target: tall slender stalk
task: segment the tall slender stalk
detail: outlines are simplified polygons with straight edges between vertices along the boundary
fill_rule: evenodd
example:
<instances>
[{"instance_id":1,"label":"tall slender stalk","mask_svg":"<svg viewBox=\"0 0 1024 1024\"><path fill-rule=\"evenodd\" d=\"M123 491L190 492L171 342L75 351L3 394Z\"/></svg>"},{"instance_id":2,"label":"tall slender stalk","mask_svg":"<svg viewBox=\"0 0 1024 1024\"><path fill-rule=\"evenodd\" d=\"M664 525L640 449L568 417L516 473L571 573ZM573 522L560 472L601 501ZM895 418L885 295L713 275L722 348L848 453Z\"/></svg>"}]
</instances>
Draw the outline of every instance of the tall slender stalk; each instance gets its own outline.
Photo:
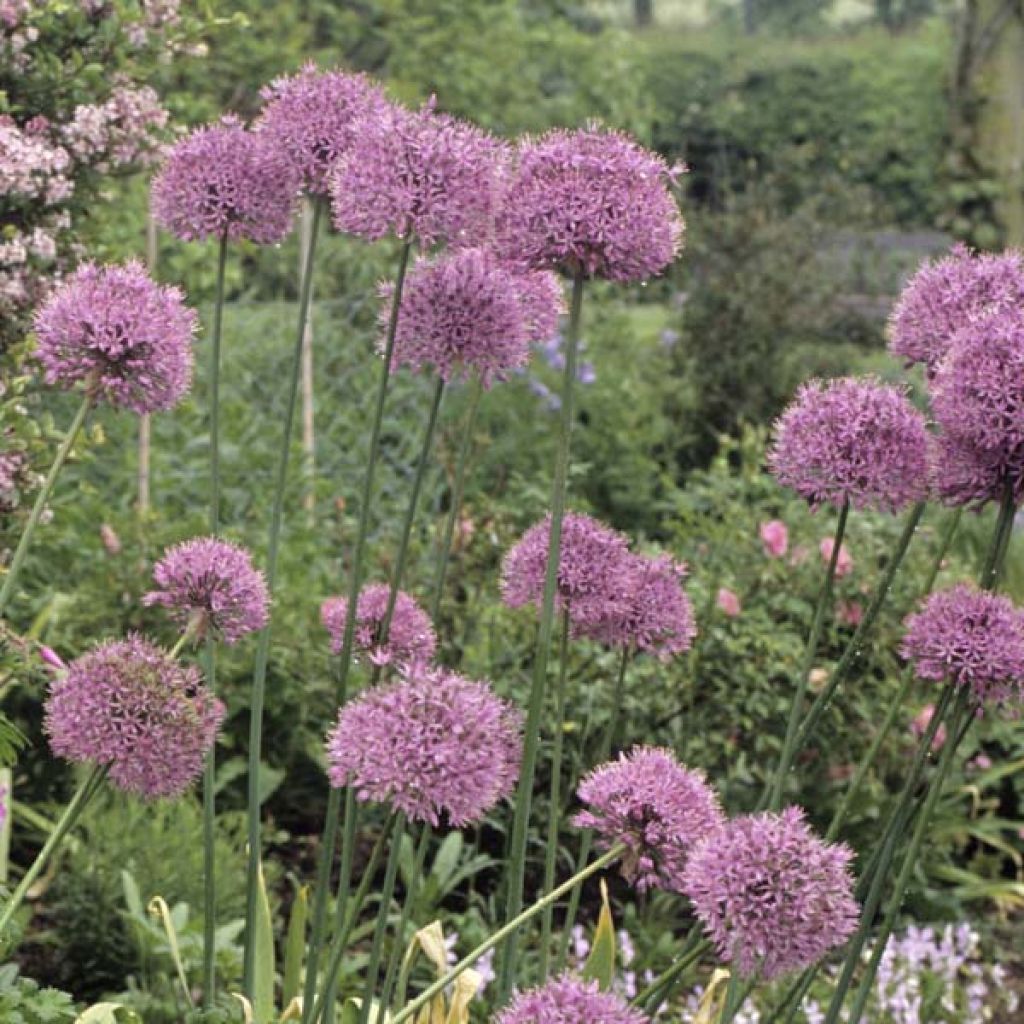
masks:
<instances>
[{"instance_id":1,"label":"tall slender stalk","mask_svg":"<svg viewBox=\"0 0 1024 1024\"><path fill-rule=\"evenodd\" d=\"M255 967L254 925L257 911L261 857L260 765L262 745L262 721L270 643L270 624L260 632L251 694L248 769L248 857L246 887L246 927L243 962L243 988L247 997L252 999ZM273 593L277 576L277 563L284 509L284 503L294 425L304 332L311 299L313 256L323 212L323 200L316 201L309 241L309 249L305 263L306 271L301 285L298 318L280 452L278 459L269 536L266 570L268 589Z\"/></svg>"},{"instance_id":2,"label":"tall slender stalk","mask_svg":"<svg viewBox=\"0 0 1024 1024\"><path fill-rule=\"evenodd\" d=\"M554 605L570 455L570 443L574 412L573 395L580 333L584 277L581 270L574 277L567 334L560 431L552 484L551 517L549 544L537 645L526 721L523 758L514 814L507 881L506 918L516 920L522 911L528 829L537 756L540 724L554 614ZM517 960L517 937L513 931L502 962L499 989L500 997L505 998L510 993Z\"/></svg>"},{"instance_id":3,"label":"tall slender stalk","mask_svg":"<svg viewBox=\"0 0 1024 1024\"><path fill-rule=\"evenodd\" d=\"M92 394L87 391L56 453L52 464L37 495L36 499L0 588L0 618L2 618L14 593L16 583L31 543L32 538L54 486L56 479L70 452L94 402Z\"/></svg>"},{"instance_id":4,"label":"tall slender stalk","mask_svg":"<svg viewBox=\"0 0 1024 1024\"><path fill-rule=\"evenodd\" d=\"M631 1005L642 1010L650 1017L655 1016L667 997L668 993L682 975L697 963L703 954L712 948L712 944L708 939L699 939L699 931L694 929L674 963L657 977L633 999Z\"/></svg>"},{"instance_id":5,"label":"tall slender stalk","mask_svg":"<svg viewBox=\"0 0 1024 1024\"><path fill-rule=\"evenodd\" d=\"M795 758L797 731L801 717L809 677L817 651L819 641L823 626L826 608L830 602L837 564L845 532L850 505L848 500L840 507L833 543L833 549L817 601L811 627L798 677L797 688L792 702L780 759L770 790L769 808L777 811L781 804L786 777Z\"/></svg>"},{"instance_id":6,"label":"tall slender stalk","mask_svg":"<svg viewBox=\"0 0 1024 1024\"><path fill-rule=\"evenodd\" d=\"M342 815L342 841L338 891L336 900L334 934L335 938L344 933L346 918L350 909L349 904L354 850L358 826L359 810L354 789L350 786L345 789L345 803ZM337 981L336 975L332 975L325 994L324 1024L333 1024ZM357 913L361 902L358 892L351 909ZM372 873L376 865L371 859L372 866L367 870ZM367 880L364 875L359 887ZM315 986L315 974L311 984ZM329 884L329 877L323 884Z\"/></svg>"}]
</instances>

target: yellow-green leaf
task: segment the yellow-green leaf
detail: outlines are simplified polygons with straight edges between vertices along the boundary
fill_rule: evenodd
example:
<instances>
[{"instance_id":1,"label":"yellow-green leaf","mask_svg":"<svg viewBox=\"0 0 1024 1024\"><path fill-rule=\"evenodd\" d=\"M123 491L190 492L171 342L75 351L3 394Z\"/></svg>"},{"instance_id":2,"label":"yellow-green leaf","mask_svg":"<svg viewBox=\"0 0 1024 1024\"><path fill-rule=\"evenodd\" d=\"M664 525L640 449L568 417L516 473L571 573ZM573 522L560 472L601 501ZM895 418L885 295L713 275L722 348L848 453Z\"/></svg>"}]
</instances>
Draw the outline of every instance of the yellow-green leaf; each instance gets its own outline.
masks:
<instances>
[{"instance_id":1,"label":"yellow-green leaf","mask_svg":"<svg viewBox=\"0 0 1024 1024\"><path fill-rule=\"evenodd\" d=\"M282 1001L286 1008L300 992L302 967L305 948L308 913L308 886L300 886L297 891L291 911L285 944Z\"/></svg>"},{"instance_id":2,"label":"yellow-green leaf","mask_svg":"<svg viewBox=\"0 0 1024 1024\"><path fill-rule=\"evenodd\" d=\"M582 972L583 977L589 980L596 980L602 990L610 990L614 978L616 937L606 883L601 880L601 894L602 904L592 946Z\"/></svg>"},{"instance_id":3,"label":"yellow-green leaf","mask_svg":"<svg viewBox=\"0 0 1024 1024\"><path fill-rule=\"evenodd\" d=\"M162 897L155 896L148 905L148 912L153 916L160 918L167 937L171 953L186 1000L190 1005L194 1005L180 952L177 933L172 920L170 911L166 902Z\"/></svg>"},{"instance_id":4,"label":"yellow-green leaf","mask_svg":"<svg viewBox=\"0 0 1024 1024\"><path fill-rule=\"evenodd\" d=\"M252 1001L255 1024L271 1024L274 1012L274 944L271 914L261 863L258 872L258 885L256 915L253 924L254 968Z\"/></svg>"}]
</instances>

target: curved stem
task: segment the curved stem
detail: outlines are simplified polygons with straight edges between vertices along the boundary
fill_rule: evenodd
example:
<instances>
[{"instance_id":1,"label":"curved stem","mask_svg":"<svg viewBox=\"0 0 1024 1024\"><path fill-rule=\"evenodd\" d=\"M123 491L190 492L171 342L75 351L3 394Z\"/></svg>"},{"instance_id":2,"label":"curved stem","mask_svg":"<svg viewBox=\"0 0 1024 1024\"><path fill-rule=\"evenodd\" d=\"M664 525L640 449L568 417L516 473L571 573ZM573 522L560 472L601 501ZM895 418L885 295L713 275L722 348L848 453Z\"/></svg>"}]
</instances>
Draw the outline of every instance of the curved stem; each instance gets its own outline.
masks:
<instances>
[{"instance_id":1,"label":"curved stem","mask_svg":"<svg viewBox=\"0 0 1024 1024\"><path fill-rule=\"evenodd\" d=\"M668 993L678 978L698 962L701 957L713 946L709 940L702 939L695 944L688 940L683 950L672 965L654 980L632 1000L632 1006L642 1010L651 1018L655 1015L663 1004ZM698 933L694 931L691 937L696 937Z\"/></svg>"},{"instance_id":2,"label":"curved stem","mask_svg":"<svg viewBox=\"0 0 1024 1024\"><path fill-rule=\"evenodd\" d=\"M390 1024L400 1024L412 1017L422 1008L490 950L515 933L519 927L542 911L546 906L559 900L569 891L620 857L625 851L625 845L617 844L585 868L551 891L490 936L476 947L445 974L394 1015Z\"/></svg>"},{"instance_id":3,"label":"curved stem","mask_svg":"<svg viewBox=\"0 0 1024 1024\"><path fill-rule=\"evenodd\" d=\"M37 495L36 499L0 588L0 617L2 617L13 595L16 582L24 563L33 536L54 486L56 479L72 448L93 404L94 399L87 393L84 397L62 441L59 445L52 464Z\"/></svg>"},{"instance_id":4,"label":"curved stem","mask_svg":"<svg viewBox=\"0 0 1024 1024\"><path fill-rule=\"evenodd\" d=\"M248 856L246 886L246 926L243 961L243 986L245 995L252 1000L255 963L254 931L258 902L261 848L260 767L262 747L262 721L270 643L270 624L260 632L251 694L248 763ZM313 256L323 211L323 200L318 200L315 205L301 289L298 316L282 439L277 468L270 526L266 571L268 590L273 594L277 576L278 551L283 520L285 492L290 458L305 329L312 294Z\"/></svg>"},{"instance_id":5,"label":"curved stem","mask_svg":"<svg viewBox=\"0 0 1024 1024\"><path fill-rule=\"evenodd\" d=\"M574 278L567 333L560 430L552 484L551 515L545 579L533 672L525 729L523 758L517 791L510 850L510 867L506 880L506 918L516 920L522 911L528 829L538 748L539 731L551 638L570 452L570 444L573 419L573 396L580 331L584 280L582 272L577 272ZM513 932L502 962L498 989L501 1000L508 996L515 971L518 940Z\"/></svg>"}]
</instances>

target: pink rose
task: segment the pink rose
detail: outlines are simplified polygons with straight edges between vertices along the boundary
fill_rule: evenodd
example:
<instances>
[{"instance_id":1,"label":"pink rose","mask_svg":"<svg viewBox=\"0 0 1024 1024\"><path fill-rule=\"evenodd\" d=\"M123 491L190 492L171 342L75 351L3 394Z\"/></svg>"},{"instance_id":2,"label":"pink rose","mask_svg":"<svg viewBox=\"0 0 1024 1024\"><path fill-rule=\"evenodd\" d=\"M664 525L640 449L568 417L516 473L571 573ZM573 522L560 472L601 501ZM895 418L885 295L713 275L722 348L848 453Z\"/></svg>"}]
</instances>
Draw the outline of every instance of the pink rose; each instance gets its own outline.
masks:
<instances>
[{"instance_id":1,"label":"pink rose","mask_svg":"<svg viewBox=\"0 0 1024 1024\"><path fill-rule=\"evenodd\" d=\"M784 522L780 520L772 520L761 523L759 531L765 554L769 557L778 558L784 556L788 549L788 530Z\"/></svg>"},{"instance_id":2,"label":"pink rose","mask_svg":"<svg viewBox=\"0 0 1024 1024\"><path fill-rule=\"evenodd\" d=\"M850 573L853 568L853 560L848 551L845 544L841 544L837 559L835 572L837 577L842 577ZM833 555L834 547L834 538L828 537L821 541L819 548L822 559L826 564L830 563Z\"/></svg>"},{"instance_id":3,"label":"pink rose","mask_svg":"<svg viewBox=\"0 0 1024 1024\"><path fill-rule=\"evenodd\" d=\"M727 588L723 587L718 590L716 602L718 608L731 618L739 615L741 611L741 606L738 596L732 591Z\"/></svg>"},{"instance_id":4,"label":"pink rose","mask_svg":"<svg viewBox=\"0 0 1024 1024\"><path fill-rule=\"evenodd\" d=\"M910 729L913 735L919 738L925 734L930 724L936 708L932 703L924 706L911 722ZM947 737L945 724L940 724L933 737L931 744L931 750L938 751L944 744Z\"/></svg>"}]
</instances>

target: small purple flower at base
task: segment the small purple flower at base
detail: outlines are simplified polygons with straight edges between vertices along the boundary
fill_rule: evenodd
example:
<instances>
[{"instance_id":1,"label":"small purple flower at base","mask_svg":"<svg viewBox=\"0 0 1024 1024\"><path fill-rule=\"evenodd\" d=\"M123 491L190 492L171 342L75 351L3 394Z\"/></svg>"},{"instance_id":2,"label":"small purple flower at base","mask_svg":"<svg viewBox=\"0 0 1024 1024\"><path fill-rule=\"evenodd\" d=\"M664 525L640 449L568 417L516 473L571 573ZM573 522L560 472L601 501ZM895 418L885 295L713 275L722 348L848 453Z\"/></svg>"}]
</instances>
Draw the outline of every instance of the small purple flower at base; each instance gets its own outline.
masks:
<instances>
[{"instance_id":1,"label":"small purple flower at base","mask_svg":"<svg viewBox=\"0 0 1024 1024\"><path fill-rule=\"evenodd\" d=\"M403 292L395 339L393 366L407 365L418 371L431 366L445 381L477 371L486 386L528 363L531 342L543 340L555 330L562 305L559 284L552 274L530 271L500 261L486 248L468 248L451 252L435 260L421 262L410 272ZM384 286L379 319L382 335L386 333L391 313L392 284Z\"/></svg>"},{"instance_id":2,"label":"small purple flower at base","mask_svg":"<svg viewBox=\"0 0 1024 1024\"><path fill-rule=\"evenodd\" d=\"M247 239L264 245L281 241L290 231L299 187L298 176L286 156L271 139L248 129L236 117L228 116L215 123L197 129L174 146L152 185L153 213L158 222L178 238L189 242L225 236L232 240Z\"/></svg>"},{"instance_id":3,"label":"small purple flower at base","mask_svg":"<svg viewBox=\"0 0 1024 1024\"><path fill-rule=\"evenodd\" d=\"M802 809L790 806L779 814L765 813L733 818L691 853L685 870L684 890L724 961L732 963L741 975L768 980L815 964L832 949L841 946L856 928L860 909L853 895L853 881L848 867L854 854L846 845L829 844L816 837L806 823Z\"/></svg>"},{"instance_id":4,"label":"small purple flower at base","mask_svg":"<svg viewBox=\"0 0 1024 1024\"><path fill-rule=\"evenodd\" d=\"M390 235L409 241L415 238L425 248L444 241L454 244L478 244L491 236L506 159L504 145L475 126L435 111L431 103L414 112L389 104L354 124L352 145L336 163L328 179L335 228L371 241Z\"/></svg>"},{"instance_id":5,"label":"small purple flower at base","mask_svg":"<svg viewBox=\"0 0 1024 1024\"><path fill-rule=\"evenodd\" d=\"M145 638L133 633L123 640L103 643L71 663L68 669L52 682L46 702L44 727L54 754L79 763L89 762L109 766L110 781L120 789L150 799L180 796L200 775L206 754L212 748L225 708L206 688L196 668L185 668Z\"/></svg>"},{"instance_id":6,"label":"small purple flower at base","mask_svg":"<svg viewBox=\"0 0 1024 1024\"><path fill-rule=\"evenodd\" d=\"M612 992L602 992L596 980L588 981L571 974L564 974L551 980L541 987L515 993L507 1008L498 1013L493 1024L647 1024L648 1019L645 1014L632 1008L622 996Z\"/></svg>"},{"instance_id":7,"label":"small purple flower at base","mask_svg":"<svg viewBox=\"0 0 1024 1024\"><path fill-rule=\"evenodd\" d=\"M625 595L623 575L630 557L625 537L589 516L569 512L563 519L557 574L556 605L560 610L567 606L574 626L579 630L615 616L622 607ZM551 518L547 516L528 530L506 555L502 567L501 591L504 604L513 608L533 604L539 608L542 602L550 538Z\"/></svg>"},{"instance_id":8,"label":"small purple flower at base","mask_svg":"<svg viewBox=\"0 0 1024 1024\"><path fill-rule=\"evenodd\" d=\"M496 695L487 683L471 681L447 670L420 665L411 667L400 682L366 691L344 706L327 739L328 774L333 787L353 786L359 800L386 803L415 820L437 825L443 814L454 828L477 822L515 787L521 759L521 713Z\"/></svg>"},{"instance_id":9,"label":"small purple flower at base","mask_svg":"<svg viewBox=\"0 0 1024 1024\"><path fill-rule=\"evenodd\" d=\"M901 655L911 662L918 677L926 680L951 681L960 686L969 686L977 699L984 702L1020 701L1024 695L1024 610L1017 608L1009 598L985 592L964 584L931 594L920 611L906 618L906 631L901 648Z\"/></svg>"},{"instance_id":10,"label":"small purple flower at base","mask_svg":"<svg viewBox=\"0 0 1024 1024\"><path fill-rule=\"evenodd\" d=\"M386 102L381 88L364 75L337 70L320 72L313 63L307 63L298 74L278 78L260 90L264 105L257 127L258 132L273 142L292 165L305 190L312 195L327 196L328 176L335 162L349 150L355 138L354 128L358 121L383 108Z\"/></svg>"},{"instance_id":11,"label":"small purple flower at base","mask_svg":"<svg viewBox=\"0 0 1024 1024\"><path fill-rule=\"evenodd\" d=\"M517 162L498 220L498 242L501 253L540 269L556 269L623 282L641 281L664 270L677 256L682 244L683 222L669 187L675 175L658 155L646 150L624 134L592 127L573 131L558 129L535 139L526 139L518 145Z\"/></svg>"},{"instance_id":12,"label":"small purple flower at base","mask_svg":"<svg viewBox=\"0 0 1024 1024\"><path fill-rule=\"evenodd\" d=\"M871 379L844 378L827 382L812 381L804 385L776 423L773 444L768 457L769 467L781 485L791 487L814 507L827 502L839 508L848 500L853 507L895 512L926 497L928 491L929 437L923 416L912 406L903 391Z\"/></svg>"},{"instance_id":13,"label":"small purple flower at base","mask_svg":"<svg viewBox=\"0 0 1024 1024\"><path fill-rule=\"evenodd\" d=\"M194 630L194 639L201 639L210 630L230 646L249 633L264 629L269 619L269 593L263 574L253 567L251 555L241 547L212 537L189 540L168 549L154 568L154 581L162 589L145 594L143 601L146 605L159 604L169 609L177 622Z\"/></svg>"},{"instance_id":14,"label":"small purple flower at base","mask_svg":"<svg viewBox=\"0 0 1024 1024\"><path fill-rule=\"evenodd\" d=\"M959 243L943 259L922 265L904 288L889 320L890 351L912 363L923 363L929 374L933 373L946 354L951 338L975 319L990 311L1003 311L1012 316L1024 305L1024 261L1020 252L1008 250L1000 254L975 254Z\"/></svg>"},{"instance_id":15,"label":"small purple flower at base","mask_svg":"<svg viewBox=\"0 0 1024 1024\"><path fill-rule=\"evenodd\" d=\"M573 818L575 826L595 830L599 847L606 848L622 842L628 850L623 859L623 875L641 891L653 887L680 892L687 858L694 847L721 826L724 818L717 796L701 775L680 764L668 749L636 746L631 752L596 768L579 784L577 796L588 807Z\"/></svg>"},{"instance_id":16,"label":"small purple flower at base","mask_svg":"<svg viewBox=\"0 0 1024 1024\"><path fill-rule=\"evenodd\" d=\"M429 616L411 596L400 590L397 594L388 636L384 639L378 635L386 612L390 591L390 585L380 583L367 585L360 593L357 604L357 615L353 640L355 649L366 653L374 664L381 666L388 664L426 663L432 660L436 647L436 635ZM321 621L330 634L332 654L341 654L347 617L348 601L343 597L330 597L321 604Z\"/></svg>"},{"instance_id":17,"label":"small purple flower at base","mask_svg":"<svg viewBox=\"0 0 1024 1024\"><path fill-rule=\"evenodd\" d=\"M193 362L192 341L197 323L195 312L185 306L179 289L155 284L139 262L122 265L85 264L63 282L36 313L34 326L38 341L36 355L43 367L47 383L68 389L82 383L97 399L143 414L172 409L190 388Z\"/></svg>"}]
</instances>

